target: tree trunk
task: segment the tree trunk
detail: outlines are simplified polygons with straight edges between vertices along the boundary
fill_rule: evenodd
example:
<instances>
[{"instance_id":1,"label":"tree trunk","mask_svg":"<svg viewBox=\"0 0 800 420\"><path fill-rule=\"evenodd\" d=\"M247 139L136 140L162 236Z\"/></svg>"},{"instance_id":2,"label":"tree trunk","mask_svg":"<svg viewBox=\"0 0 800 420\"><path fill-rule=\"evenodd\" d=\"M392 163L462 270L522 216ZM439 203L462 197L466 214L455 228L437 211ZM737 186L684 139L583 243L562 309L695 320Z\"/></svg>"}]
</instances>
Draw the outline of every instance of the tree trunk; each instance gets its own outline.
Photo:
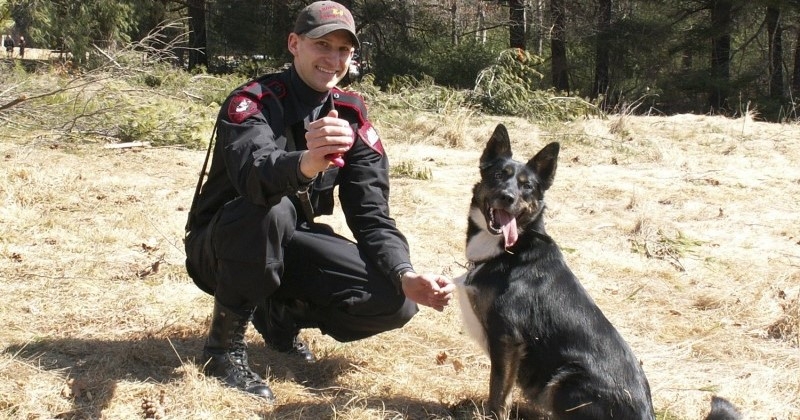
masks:
<instances>
[{"instance_id":1,"label":"tree trunk","mask_svg":"<svg viewBox=\"0 0 800 420\"><path fill-rule=\"evenodd\" d=\"M541 57L543 55L544 41L544 8L545 10L544 0L534 0L536 4L535 11L534 10L535 15L534 19L536 23L536 55Z\"/></svg>"},{"instance_id":2,"label":"tree trunk","mask_svg":"<svg viewBox=\"0 0 800 420\"><path fill-rule=\"evenodd\" d=\"M596 46L595 55L595 78L591 98L596 100L600 95L604 95L608 94L609 82L609 32L611 28L612 0L599 0L599 9ZM608 97L604 102L604 106L608 106Z\"/></svg>"},{"instance_id":3,"label":"tree trunk","mask_svg":"<svg viewBox=\"0 0 800 420\"><path fill-rule=\"evenodd\" d=\"M449 8L450 18L451 45L455 46L459 45L458 24L458 10L456 1L452 1Z\"/></svg>"},{"instance_id":4,"label":"tree trunk","mask_svg":"<svg viewBox=\"0 0 800 420\"><path fill-rule=\"evenodd\" d=\"M509 0L509 16L510 26L509 30L510 46L512 48L526 49L526 30L525 7L523 0Z\"/></svg>"},{"instance_id":5,"label":"tree trunk","mask_svg":"<svg viewBox=\"0 0 800 420\"><path fill-rule=\"evenodd\" d=\"M190 71L199 65L208 66L206 29L205 0L189 0L188 5L188 11L190 31L189 38L189 54L188 67Z\"/></svg>"},{"instance_id":6,"label":"tree trunk","mask_svg":"<svg viewBox=\"0 0 800 420\"><path fill-rule=\"evenodd\" d=\"M800 94L800 30L797 30L797 38L795 44L794 63L794 67L792 81L792 97L797 98Z\"/></svg>"},{"instance_id":7,"label":"tree trunk","mask_svg":"<svg viewBox=\"0 0 800 420\"><path fill-rule=\"evenodd\" d=\"M486 15L484 6L483 2L480 2L477 7L477 23L478 27L476 29L476 40L479 44L484 45L487 39L486 22Z\"/></svg>"},{"instance_id":8,"label":"tree trunk","mask_svg":"<svg viewBox=\"0 0 800 420\"><path fill-rule=\"evenodd\" d=\"M782 59L783 54L782 41L782 26L780 20L781 14L780 9L772 6L768 6L766 15L769 40L769 73L770 77L769 96L776 99L782 98L784 86L783 82Z\"/></svg>"},{"instance_id":9,"label":"tree trunk","mask_svg":"<svg viewBox=\"0 0 800 420\"><path fill-rule=\"evenodd\" d=\"M563 0L551 0L551 15L553 23L551 37L551 50L552 58L551 62L552 84L556 90L560 91L569 92L569 87L567 65L565 28L566 22L565 4Z\"/></svg>"},{"instance_id":10,"label":"tree trunk","mask_svg":"<svg viewBox=\"0 0 800 420\"><path fill-rule=\"evenodd\" d=\"M731 0L712 0L711 15L711 27L715 32L712 38L711 65L712 86L709 98L709 106L712 112L723 112L729 109L727 99L729 95L731 39L732 7Z\"/></svg>"}]
</instances>

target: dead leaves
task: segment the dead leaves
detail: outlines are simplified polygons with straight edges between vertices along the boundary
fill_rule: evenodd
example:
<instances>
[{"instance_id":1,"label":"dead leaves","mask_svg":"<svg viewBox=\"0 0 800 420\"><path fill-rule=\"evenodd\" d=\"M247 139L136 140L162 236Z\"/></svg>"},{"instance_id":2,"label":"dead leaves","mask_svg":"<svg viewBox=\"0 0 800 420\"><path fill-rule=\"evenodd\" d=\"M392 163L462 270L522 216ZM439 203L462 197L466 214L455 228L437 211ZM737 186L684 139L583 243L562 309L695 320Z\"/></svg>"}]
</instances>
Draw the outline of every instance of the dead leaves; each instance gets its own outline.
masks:
<instances>
[{"instance_id":1,"label":"dead leaves","mask_svg":"<svg viewBox=\"0 0 800 420\"><path fill-rule=\"evenodd\" d=\"M158 397L156 398L147 397L143 399L141 406L144 413L144 419L163 419L166 413L165 404L165 394L164 390L161 390Z\"/></svg>"},{"instance_id":2,"label":"dead leaves","mask_svg":"<svg viewBox=\"0 0 800 420\"><path fill-rule=\"evenodd\" d=\"M444 365L447 361L449 357L446 351L442 351L438 353L435 360L437 365ZM463 362L456 358L454 358L451 363L454 369L457 373L462 371L464 368Z\"/></svg>"},{"instance_id":3,"label":"dead leaves","mask_svg":"<svg viewBox=\"0 0 800 420\"><path fill-rule=\"evenodd\" d=\"M72 400L85 399L89 401L93 401L93 396L89 389L89 384L87 380L80 378L68 378L62 387L60 393L62 397ZM141 407L144 419L164 419L166 414L165 401L165 391L161 389L157 397L146 397L142 399Z\"/></svg>"},{"instance_id":4,"label":"dead leaves","mask_svg":"<svg viewBox=\"0 0 800 420\"><path fill-rule=\"evenodd\" d=\"M157 259L148 266L141 268L136 271L136 276L141 279L158 273L161 267L161 264L165 263L165 253L162 252L157 258ZM142 250L149 255L152 255L160 249L158 242L153 238L152 238L140 244Z\"/></svg>"},{"instance_id":5,"label":"dead leaves","mask_svg":"<svg viewBox=\"0 0 800 420\"><path fill-rule=\"evenodd\" d=\"M779 304L785 314L767 328L766 333L769 338L786 341L797 347L800 347L800 297L796 298L787 298L787 293L783 290L779 290L776 297L780 300Z\"/></svg>"},{"instance_id":6,"label":"dead leaves","mask_svg":"<svg viewBox=\"0 0 800 420\"><path fill-rule=\"evenodd\" d=\"M161 264L165 262L164 253L158 257L159 258L148 266L137 271L136 276L141 279L157 273L159 272Z\"/></svg>"},{"instance_id":7,"label":"dead leaves","mask_svg":"<svg viewBox=\"0 0 800 420\"><path fill-rule=\"evenodd\" d=\"M92 393L87 389L89 384L85 380L77 378L69 378L63 386L60 393L62 397L70 399L76 399L85 398L91 401L93 398Z\"/></svg>"}]
</instances>

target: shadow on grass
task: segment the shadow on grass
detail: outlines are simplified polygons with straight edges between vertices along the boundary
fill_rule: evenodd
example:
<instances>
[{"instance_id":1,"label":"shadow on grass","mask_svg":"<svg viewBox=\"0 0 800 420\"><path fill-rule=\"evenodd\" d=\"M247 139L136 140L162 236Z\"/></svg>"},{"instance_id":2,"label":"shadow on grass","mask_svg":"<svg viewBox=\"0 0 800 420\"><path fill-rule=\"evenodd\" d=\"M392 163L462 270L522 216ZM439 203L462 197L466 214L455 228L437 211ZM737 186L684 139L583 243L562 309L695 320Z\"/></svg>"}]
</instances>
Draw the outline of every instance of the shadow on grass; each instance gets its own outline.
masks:
<instances>
[{"instance_id":1,"label":"shadow on grass","mask_svg":"<svg viewBox=\"0 0 800 420\"><path fill-rule=\"evenodd\" d=\"M61 396L72 400L72 410L56 414L57 419L79 419L102 418L102 412L113 398L118 381L133 381L155 383L167 383L184 377L181 359L194 354L201 348L203 338L191 338L169 339L162 337L143 337L139 339L108 340L98 339L64 338L54 339L47 338L21 344L12 344L3 349L3 353L37 368L41 371L47 371L63 378L63 387L60 392Z\"/></svg>"},{"instance_id":2,"label":"shadow on grass","mask_svg":"<svg viewBox=\"0 0 800 420\"><path fill-rule=\"evenodd\" d=\"M47 338L25 343L13 343L0 351L40 371L48 372L62 379L63 387L59 394L71 402L70 410L52 414L54 418L75 420L104 418L103 412L111 403L120 382L138 382L162 385L185 380L187 373L185 365L192 362L201 370L199 363L205 336L176 330L159 332L157 337L142 333L142 337L118 340L70 338ZM371 398L354 398L352 392L340 386L339 376L358 368L348 359L329 355L311 364L294 357L267 349L262 342L251 340L248 351L253 369L261 374L269 369L270 381L292 381L308 388L309 392L320 397L322 402L289 403L266 407L258 415L264 419L335 418L343 412L354 410L387 413L383 418L472 420L479 418L471 400L465 400L451 407L432 401L427 401L407 396ZM413 395L415 391L409 388L408 393Z\"/></svg>"}]
</instances>

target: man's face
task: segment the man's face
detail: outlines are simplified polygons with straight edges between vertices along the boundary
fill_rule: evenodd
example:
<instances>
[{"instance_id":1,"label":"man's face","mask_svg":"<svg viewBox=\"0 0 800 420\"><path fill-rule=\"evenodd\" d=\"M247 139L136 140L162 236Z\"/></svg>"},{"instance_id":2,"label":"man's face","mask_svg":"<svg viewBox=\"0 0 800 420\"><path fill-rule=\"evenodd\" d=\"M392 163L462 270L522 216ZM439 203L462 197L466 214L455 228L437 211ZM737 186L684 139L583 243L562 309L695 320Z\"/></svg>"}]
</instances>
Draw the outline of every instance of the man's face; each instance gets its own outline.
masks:
<instances>
[{"instance_id":1,"label":"man's face","mask_svg":"<svg viewBox=\"0 0 800 420\"><path fill-rule=\"evenodd\" d=\"M318 38L314 39L292 33L288 40L288 48L294 58L294 64L297 71L302 80L313 89L319 92L325 92L334 87L347 73L354 51L354 47L352 39L348 32L344 30L337 30Z\"/></svg>"}]
</instances>

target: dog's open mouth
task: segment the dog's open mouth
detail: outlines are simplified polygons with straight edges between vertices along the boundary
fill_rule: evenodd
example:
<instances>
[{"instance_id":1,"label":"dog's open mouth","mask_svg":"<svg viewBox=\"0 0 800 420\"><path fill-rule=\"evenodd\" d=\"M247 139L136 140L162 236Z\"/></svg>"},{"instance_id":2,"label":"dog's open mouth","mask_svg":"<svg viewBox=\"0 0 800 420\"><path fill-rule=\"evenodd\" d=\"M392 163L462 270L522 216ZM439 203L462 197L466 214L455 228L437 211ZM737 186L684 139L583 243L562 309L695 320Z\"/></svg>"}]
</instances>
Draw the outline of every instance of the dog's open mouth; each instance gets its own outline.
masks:
<instances>
[{"instance_id":1,"label":"dog's open mouth","mask_svg":"<svg viewBox=\"0 0 800 420\"><path fill-rule=\"evenodd\" d=\"M503 209L494 208L490 207L488 210L489 219L488 228L491 233L497 235L502 234L504 237L504 244L505 248L509 248L515 244L518 238L517 226L515 217Z\"/></svg>"}]
</instances>

